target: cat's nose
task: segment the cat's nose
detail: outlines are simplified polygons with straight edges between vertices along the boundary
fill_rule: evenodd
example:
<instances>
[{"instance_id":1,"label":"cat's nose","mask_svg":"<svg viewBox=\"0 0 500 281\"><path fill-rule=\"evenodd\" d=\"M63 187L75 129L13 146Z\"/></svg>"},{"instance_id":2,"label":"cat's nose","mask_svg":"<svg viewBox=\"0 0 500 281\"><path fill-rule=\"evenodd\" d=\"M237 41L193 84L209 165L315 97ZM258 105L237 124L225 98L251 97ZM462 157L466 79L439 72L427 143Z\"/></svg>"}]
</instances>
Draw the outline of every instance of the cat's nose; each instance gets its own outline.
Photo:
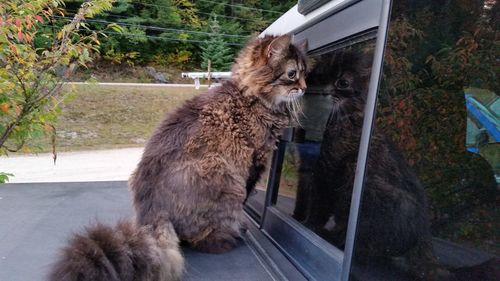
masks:
<instances>
[{"instance_id":1,"label":"cat's nose","mask_svg":"<svg viewBox=\"0 0 500 281\"><path fill-rule=\"evenodd\" d=\"M304 79L300 79L299 82L299 86L301 90L305 91L307 87L307 86Z\"/></svg>"}]
</instances>

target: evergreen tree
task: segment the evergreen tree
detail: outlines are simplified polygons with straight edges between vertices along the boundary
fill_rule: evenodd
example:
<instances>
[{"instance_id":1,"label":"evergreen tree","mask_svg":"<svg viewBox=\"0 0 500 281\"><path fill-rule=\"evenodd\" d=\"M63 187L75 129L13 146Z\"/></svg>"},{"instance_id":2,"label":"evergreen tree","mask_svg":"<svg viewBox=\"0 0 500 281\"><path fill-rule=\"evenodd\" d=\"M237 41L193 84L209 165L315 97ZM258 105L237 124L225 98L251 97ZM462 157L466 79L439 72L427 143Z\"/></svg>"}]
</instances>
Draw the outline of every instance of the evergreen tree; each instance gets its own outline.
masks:
<instances>
[{"instance_id":1,"label":"evergreen tree","mask_svg":"<svg viewBox=\"0 0 500 281\"><path fill-rule=\"evenodd\" d=\"M210 26L213 33L217 33L217 35L212 36L208 41L207 39L201 48L202 52L201 56L202 60L201 67L206 70L208 66L208 60L211 60L211 71L229 71L232 63L233 57L233 52L224 39L220 34L221 29L216 18L214 18L211 22Z\"/></svg>"}]
</instances>

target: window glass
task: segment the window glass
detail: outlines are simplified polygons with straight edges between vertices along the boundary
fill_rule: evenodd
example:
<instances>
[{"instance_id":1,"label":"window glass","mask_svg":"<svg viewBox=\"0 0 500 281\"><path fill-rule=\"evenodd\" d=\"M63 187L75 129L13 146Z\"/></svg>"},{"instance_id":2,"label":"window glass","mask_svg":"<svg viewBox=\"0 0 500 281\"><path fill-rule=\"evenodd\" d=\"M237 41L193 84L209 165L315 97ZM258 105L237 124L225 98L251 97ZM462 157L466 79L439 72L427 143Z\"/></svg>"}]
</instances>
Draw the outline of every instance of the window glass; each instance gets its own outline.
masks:
<instances>
[{"instance_id":1,"label":"window glass","mask_svg":"<svg viewBox=\"0 0 500 281\"><path fill-rule=\"evenodd\" d=\"M321 237L342 250L345 237L353 182L363 119L359 111L363 109L362 103L367 93L373 56L374 39L355 44L344 44L311 56L312 69L308 76L307 82L308 88L302 100L302 111L298 118L293 142L288 144L284 159L281 176L279 194L276 207L291 216ZM343 128L343 120L352 120L360 130L351 130L353 124L349 124L347 128Z\"/></svg>"},{"instance_id":2,"label":"window glass","mask_svg":"<svg viewBox=\"0 0 500 281\"><path fill-rule=\"evenodd\" d=\"M499 97L500 83L498 74L499 38L498 21L499 1L448 1L446 5L437 1L421 1L413 6L410 1L395 1L385 57L384 75L378 97L377 114L371 138L355 245L352 274L359 280L499 280L498 200L499 196ZM338 126L346 126L347 121L338 120ZM359 126L353 124L352 131L360 131ZM335 227L341 223L335 214ZM335 179L340 174L330 174Z\"/></svg>"},{"instance_id":3,"label":"window glass","mask_svg":"<svg viewBox=\"0 0 500 281\"><path fill-rule=\"evenodd\" d=\"M247 195L247 200L246 198L245 205L246 209L255 220L260 220L264 209L265 204L265 200L268 182L270 171L271 164L270 163L272 159L272 153L268 157L268 164L266 165L266 169L262 173L260 177L255 184L255 186L253 182L248 182L249 187L247 187L247 191L251 187L253 187Z\"/></svg>"}]
</instances>

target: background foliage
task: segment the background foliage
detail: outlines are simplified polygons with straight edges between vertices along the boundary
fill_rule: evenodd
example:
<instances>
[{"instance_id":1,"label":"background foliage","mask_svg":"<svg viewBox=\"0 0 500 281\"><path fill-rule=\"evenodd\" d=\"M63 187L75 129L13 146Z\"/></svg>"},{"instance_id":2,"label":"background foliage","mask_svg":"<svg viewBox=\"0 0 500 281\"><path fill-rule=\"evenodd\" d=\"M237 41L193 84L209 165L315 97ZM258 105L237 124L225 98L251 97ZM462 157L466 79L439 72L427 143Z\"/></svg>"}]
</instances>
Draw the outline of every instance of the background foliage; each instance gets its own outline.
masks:
<instances>
[{"instance_id":1,"label":"background foliage","mask_svg":"<svg viewBox=\"0 0 500 281\"><path fill-rule=\"evenodd\" d=\"M217 48L225 50L225 57L219 70L229 70L228 66L235 54L252 34L261 31L297 2L292 0L282 1L273 0L269 1L255 1L223 0L219 1L207 0L117 0L112 9L87 22L88 26L95 31L110 23L119 23L123 28L123 33L105 31L109 38L103 39L100 47L101 53L106 54L105 58L117 63L142 64L166 64L192 70L207 67L201 62L206 61L207 48ZM81 3L81 1L66 1L66 10L70 16ZM69 19L60 17L60 22ZM214 21L218 26L214 29ZM215 61L221 58L211 58Z\"/></svg>"},{"instance_id":2,"label":"background foliage","mask_svg":"<svg viewBox=\"0 0 500 281\"><path fill-rule=\"evenodd\" d=\"M85 18L92 17L106 9L111 9L112 0L93 0L82 3L77 12L65 25L53 25L53 19L59 15L64 15L63 9L64 2L60 0L51 1L47 0L26 1L8 0L0 3L0 156L23 148L30 149L24 145L27 140L40 137L45 133L55 134L54 123L58 113L58 106L62 101L64 97L61 91L62 84L73 72L79 66L86 67L87 63L92 60L92 53L99 44L96 32L90 31L84 22ZM0 182L4 182L10 174L0 172ZM56 156L54 150L54 162ZM43 32L50 29L50 32Z\"/></svg>"},{"instance_id":3,"label":"background foliage","mask_svg":"<svg viewBox=\"0 0 500 281\"><path fill-rule=\"evenodd\" d=\"M206 62L211 59L213 70L229 70L234 54L246 41L252 32L259 32L295 3L295 1L262 1L162 0L36 0L30 1L4 0L0 4L0 156L23 149L25 152L35 148L30 140L39 138L45 135L52 135L55 162L55 122L60 111L59 104L72 95L68 87L61 91L64 82L70 79L78 68L96 67L99 60L108 70L110 65L115 65L117 70L123 70L122 66L130 67L137 64L156 65L172 68L206 69ZM9 173L0 173L0 183L8 179Z\"/></svg>"},{"instance_id":4,"label":"background foliage","mask_svg":"<svg viewBox=\"0 0 500 281\"><path fill-rule=\"evenodd\" d=\"M394 2L389 38L385 58L384 79L382 83L383 93L379 97L379 108L377 124L389 133L402 150L424 185L429 196L433 226L435 230L439 230L449 222L468 215L480 206L488 214L498 215L494 206L499 197L491 166L480 156L466 151L465 140L467 115L464 94L465 89L473 87L488 90L498 94L500 89L500 63L499 1L458 0L454 1L419 1L407 0ZM485 219L490 221L495 218L489 217Z\"/></svg>"}]
</instances>

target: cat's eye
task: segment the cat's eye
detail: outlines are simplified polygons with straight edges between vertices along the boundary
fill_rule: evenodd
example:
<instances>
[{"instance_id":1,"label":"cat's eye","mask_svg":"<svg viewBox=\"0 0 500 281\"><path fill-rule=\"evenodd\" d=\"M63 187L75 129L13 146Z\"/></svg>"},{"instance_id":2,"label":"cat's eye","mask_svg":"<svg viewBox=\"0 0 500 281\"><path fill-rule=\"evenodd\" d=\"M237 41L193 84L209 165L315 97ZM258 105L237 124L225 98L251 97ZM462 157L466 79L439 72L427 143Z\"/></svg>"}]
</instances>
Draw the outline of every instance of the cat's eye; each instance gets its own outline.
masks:
<instances>
[{"instance_id":1,"label":"cat's eye","mask_svg":"<svg viewBox=\"0 0 500 281\"><path fill-rule=\"evenodd\" d=\"M294 79L296 75L296 70L291 70L289 71L288 71L287 75L289 79Z\"/></svg>"},{"instance_id":2,"label":"cat's eye","mask_svg":"<svg viewBox=\"0 0 500 281\"><path fill-rule=\"evenodd\" d=\"M337 79L336 86L337 88L342 89L346 89L350 87L350 85L349 81L343 78L342 78L338 80Z\"/></svg>"}]
</instances>

